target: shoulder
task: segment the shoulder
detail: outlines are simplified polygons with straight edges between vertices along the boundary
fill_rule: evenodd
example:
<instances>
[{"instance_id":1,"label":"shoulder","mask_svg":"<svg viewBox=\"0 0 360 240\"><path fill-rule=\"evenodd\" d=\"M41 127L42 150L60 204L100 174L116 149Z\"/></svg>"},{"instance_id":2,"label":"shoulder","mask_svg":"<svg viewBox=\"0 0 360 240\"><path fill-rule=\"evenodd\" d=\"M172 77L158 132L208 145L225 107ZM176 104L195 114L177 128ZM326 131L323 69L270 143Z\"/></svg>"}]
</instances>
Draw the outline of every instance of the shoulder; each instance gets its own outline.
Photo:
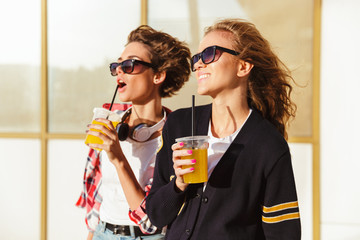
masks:
<instances>
[{"instance_id":1,"label":"shoulder","mask_svg":"<svg viewBox=\"0 0 360 240\"><path fill-rule=\"evenodd\" d=\"M246 154L257 167L258 168L263 170L264 176L268 175L281 159L286 162L291 162L291 157L289 148L288 144L284 138L274 125L264 118L257 112L254 110L246 123L243 128L244 132L242 133L244 145L245 149L244 154Z\"/></svg>"},{"instance_id":2,"label":"shoulder","mask_svg":"<svg viewBox=\"0 0 360 240\"><path fill-rule=\"evenodd\" d=\"M255 124L252 127L251 136L249 141L254 145L261 147L258 152L263 152L264 154L277 155L282 155L289 151L288 143L274 125L260 115L260 113L254 110L252 113L253 117L249 118L250 124L252 120Z\"/></svg>"}]
</instances>

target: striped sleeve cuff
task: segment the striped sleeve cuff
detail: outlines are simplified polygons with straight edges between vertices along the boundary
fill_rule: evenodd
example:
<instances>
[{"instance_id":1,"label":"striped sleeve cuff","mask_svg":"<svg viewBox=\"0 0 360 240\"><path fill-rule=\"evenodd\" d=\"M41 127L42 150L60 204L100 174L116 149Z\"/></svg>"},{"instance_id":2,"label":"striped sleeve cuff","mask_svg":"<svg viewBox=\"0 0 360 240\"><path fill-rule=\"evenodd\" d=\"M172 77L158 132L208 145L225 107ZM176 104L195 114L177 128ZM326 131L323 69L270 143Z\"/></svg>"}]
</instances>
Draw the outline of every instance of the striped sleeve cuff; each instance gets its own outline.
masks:
<instances>
[{"instance_id":1,"label":"striped sleeve cuff","mask_svg":"<svg viewBox=\"0 0 360 240\"><path fill-rule=\"evenodd\" d=\"M299 210L297 201L293 201L295 202L289 202L276 205L272 206L263 206L262 210L263 212L262 217L262 221L265 223L271 224L276 223L298 219L300 218Z\"/></svg>"}]
</instances>

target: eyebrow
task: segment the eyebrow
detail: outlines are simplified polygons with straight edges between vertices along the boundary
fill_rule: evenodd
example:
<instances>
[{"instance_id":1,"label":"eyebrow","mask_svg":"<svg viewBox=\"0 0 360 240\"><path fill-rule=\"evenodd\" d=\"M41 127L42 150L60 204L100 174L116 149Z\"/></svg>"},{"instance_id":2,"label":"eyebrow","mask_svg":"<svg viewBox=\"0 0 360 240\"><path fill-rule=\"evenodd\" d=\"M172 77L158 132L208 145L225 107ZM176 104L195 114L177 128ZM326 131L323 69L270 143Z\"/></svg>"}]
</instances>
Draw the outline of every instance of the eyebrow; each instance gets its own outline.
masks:
<instances>
[{"instance_id":1,"label":"eyebrow","mask_svg":"<svg viewBox=\"0 0 360 240\"><path fill-rule=\"evenodd\" d=\"M132 59L137 58L141 60L143 59L136 55L130 55L129 57L128 55L128 59ZM121 61L123 59L120 57L117 59Z\"/></svg>"}]
</instances>

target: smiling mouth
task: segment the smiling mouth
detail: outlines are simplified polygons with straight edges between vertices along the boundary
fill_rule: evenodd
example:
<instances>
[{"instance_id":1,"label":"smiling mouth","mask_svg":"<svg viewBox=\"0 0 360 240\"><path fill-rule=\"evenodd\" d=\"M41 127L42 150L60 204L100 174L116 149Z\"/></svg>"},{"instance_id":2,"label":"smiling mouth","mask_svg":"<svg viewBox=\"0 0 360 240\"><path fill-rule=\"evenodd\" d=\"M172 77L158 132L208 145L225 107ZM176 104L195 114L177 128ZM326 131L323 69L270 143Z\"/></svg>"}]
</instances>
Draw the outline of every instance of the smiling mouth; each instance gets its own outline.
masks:
<instances>
[{"instance_id":1,"label":"smiling mouth","mask_svg":"<svg viewBox=\"0 0 360 240\"><path fill-rule=\"evenodd\" d=\"M203 80L201 79L207 78L211 75L209 74L203 74L199 76L198 80Z\"/></svg>"}]
</instances>

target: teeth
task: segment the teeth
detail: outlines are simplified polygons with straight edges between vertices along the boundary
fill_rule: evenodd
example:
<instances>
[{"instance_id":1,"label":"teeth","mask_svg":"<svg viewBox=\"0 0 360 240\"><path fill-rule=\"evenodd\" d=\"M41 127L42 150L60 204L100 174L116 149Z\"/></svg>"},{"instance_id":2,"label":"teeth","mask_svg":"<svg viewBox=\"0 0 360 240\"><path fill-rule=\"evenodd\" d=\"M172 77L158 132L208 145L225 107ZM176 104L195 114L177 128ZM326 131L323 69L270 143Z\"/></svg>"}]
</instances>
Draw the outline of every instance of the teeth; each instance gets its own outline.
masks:
<instances>
[{"instance_id":1,"label":"teeth","mask_svg":"<svg viewBox=\"0 0 360 240\"><path fill-rule=\"evenodd\" d=\"M200 79L206 78L210 76L210 74L203 74L199 76L199 80Z\"/></svg>"},{"instance_id":2,"label":"teeth","mask_svg":"<svg viewBox=\"0 0 360 240\"><path fill-rule=\"evenodd\" d=\"M121 87L122 87L126 85L123 81L119 81L120 88Z\"/></svg>"}]
</instances>

